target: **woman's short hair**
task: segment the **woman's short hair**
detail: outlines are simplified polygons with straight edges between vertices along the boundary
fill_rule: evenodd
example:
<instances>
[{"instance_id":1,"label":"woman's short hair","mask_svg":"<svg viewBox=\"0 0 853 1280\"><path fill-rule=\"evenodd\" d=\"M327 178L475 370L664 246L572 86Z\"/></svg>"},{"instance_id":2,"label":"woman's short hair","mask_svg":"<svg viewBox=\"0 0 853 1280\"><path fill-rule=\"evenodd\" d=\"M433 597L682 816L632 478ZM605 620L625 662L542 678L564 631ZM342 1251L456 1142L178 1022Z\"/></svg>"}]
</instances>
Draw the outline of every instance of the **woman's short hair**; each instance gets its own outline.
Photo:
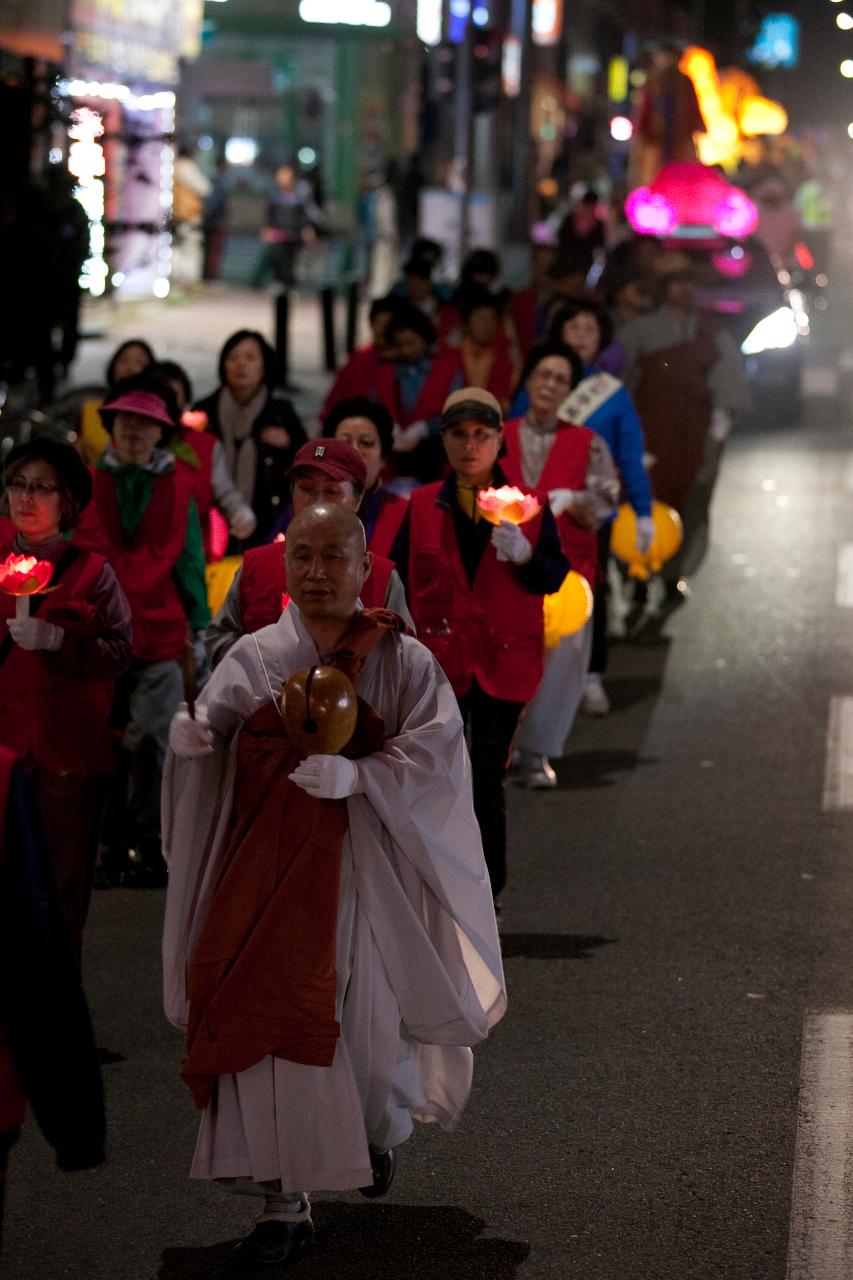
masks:
<instances>
[{"instance_id":1,"label":"woman's short hair","mask_svg":"<svg viewBox=\"0 0 853 1280\"><path fill-rule=\"evenodd\" d=\"M600 334L599 351L603 350L610 345L613 339L613 326L609 316L605 310L593 301L578 300L577 302L569 302L559 308L555 313L551 322L549 336L551 340L562 343L562 331L564 324L572 320L580 314L589 314L594 318L598 326Z\"/></svg>"},{"instance_id":2,"label":"woman's short hair","mask_svg":"<svg viewBox=\"0 0 853 1280\"><path fill-rule=\"evenodd\" d=\"M193 401L193 390L191 381L185 369L181 365L173 361L165 360L157 362L153 369L147 371L160 375L168 383L178 382L183 388L185 404L189 407Z\"/></svg>"},{"instance_id":3,"label":"woman's short hair","mask_svg":"<svg viewBox=\"0 0 853 1280\"><path fill-rule=\"evenodd\" d=\"M531 347L525 358L521 371L519 382L520 388L524 385L538 366L544 359L555 356L565 359L569 364L571 369L572 389L580 382L583 376L583 364L576 352L570 346L558 341L548 340Z\"/></svg>"},{"instance_id":4,"label":"woman's short hair","mask_svg":"<svg viewBox=\"0 0 853 1280\"><path fill-rule=\"evenodd\" d=\"M400 308L392 318L386 331L386 342L390 343L400 332L410 331L416 333L428 346L432 346L436 339L436 329L428 317L416 307L409 305Z\"/></svg>"},{"instance_id":5,"label":"woman's short hair","mask_svg":"<svg viewBox=\"0 0 853 1280\"><path fill-rule=\"evenodd\" d=\"M247 339L251 339L257 343L262 355L264 370L263 383L271 390L275 387L279 376L279 363L275 350L260 332L246 329L241 329L232 334L225 342L220 353L218 368L220 384L225 384L225 363L228 356L238 344Z\"/></svg>"},{"instance_id":6,"label":"woman's short hair","mask_svg":"<svg viewBox=\"0 0 853 1280\"><path fill-rule=\"evenodd\" d=\"M393 441L393 421L390 413L383 404L364 397L353 397L339 402L332 408L324 420L322 433L325 438L334 438L339 424L348 418L361 417L370 420L376 428L379 437L381 453L384 458L391 453Z\"/></svg>"}]
</instances>

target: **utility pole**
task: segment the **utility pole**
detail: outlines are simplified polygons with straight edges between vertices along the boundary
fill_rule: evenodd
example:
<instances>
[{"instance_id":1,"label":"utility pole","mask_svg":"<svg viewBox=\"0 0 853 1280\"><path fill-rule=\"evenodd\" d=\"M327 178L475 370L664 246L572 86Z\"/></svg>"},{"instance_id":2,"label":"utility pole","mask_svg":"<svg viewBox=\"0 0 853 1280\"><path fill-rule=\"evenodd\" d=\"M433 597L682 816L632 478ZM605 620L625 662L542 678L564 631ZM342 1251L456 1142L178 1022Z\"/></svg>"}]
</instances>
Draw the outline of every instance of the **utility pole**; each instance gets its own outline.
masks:
<instances>
[{"instance_id":1,"label":"utility pole","mask_svg":"<svg viewBox=\"0 0 853 1280\"><path fill-rule=\"evenodd\" d=\"M458 243L459 265L463 262L469 248L469 235L468 216L475 169L474 142L474 100L473 67L474 30L470 7L465 21L464 36L456 48L456 63L454 117L454 159L459 191L459 232Z\"/></svg>"},{"instance_id":2,"label":"utility pole","mask_svg":"<svg viewBox=\"0 0 853 1280\"><path fill-rule=\"evenodd\" d=\"M512 0L511 18L512 34L519 40L521 51L518 95L515 99L512 130L512 206L510 222L510 233L516 240L527 240L530 229L531 139L530 135L532 66L533 62L532 0Z\"/></svg>"}]
</instances>

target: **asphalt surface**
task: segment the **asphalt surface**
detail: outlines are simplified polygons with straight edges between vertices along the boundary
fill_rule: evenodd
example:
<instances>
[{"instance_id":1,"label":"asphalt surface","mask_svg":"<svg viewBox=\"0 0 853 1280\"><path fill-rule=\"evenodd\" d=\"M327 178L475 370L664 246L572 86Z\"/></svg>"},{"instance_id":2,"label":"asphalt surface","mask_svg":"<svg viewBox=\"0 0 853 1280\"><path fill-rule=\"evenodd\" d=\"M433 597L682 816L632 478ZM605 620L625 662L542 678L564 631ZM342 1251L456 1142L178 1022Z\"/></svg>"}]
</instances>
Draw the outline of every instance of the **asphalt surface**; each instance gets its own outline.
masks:
<instances>
[{"instance_id":1,"label":"asphalt surface","mask_svg":"<svg viewBox=\"0 0 853 1280\"><path fill-rule=\"evenodd\" d=\"M850 615L835 604L838 545L853 540L852 421L845 393L845 333L850 310L840 290L814 338L810 360L818 370L802 422L777 421L736 435L727 452L715 510L714 544L687 603L656 640L614 646L608 684L615 708L605 721L579 720L559 767L560 789L535 795L510 786L511 866L502 926L510 1000L509 1016L477 1054L473 1099L457 1133L420 1130L401 1151L397 1180L385 1202L369 1204L358 1196L316 1197L317 1245L294 1272L308 1280L374 1277L414 1280L566 1280L781 1280L785 1277L803 1018L809 1010L853 1007L851 812L824 812L822 801L830 697L852 693ZM12 1156L3 1280L212 1280L233 1276L230 1245L251 1226L252 1204L186 1178L195 1135L193 1105L177 1074L181 1042L159 1013L158 956L162 893L113 890L96 894L87 944L86 976L100 1042L127 1059L105 1068L110 1129L109 1163L96 1172L64 1176L32 1124Z\"/></svg>"}]
</instances>

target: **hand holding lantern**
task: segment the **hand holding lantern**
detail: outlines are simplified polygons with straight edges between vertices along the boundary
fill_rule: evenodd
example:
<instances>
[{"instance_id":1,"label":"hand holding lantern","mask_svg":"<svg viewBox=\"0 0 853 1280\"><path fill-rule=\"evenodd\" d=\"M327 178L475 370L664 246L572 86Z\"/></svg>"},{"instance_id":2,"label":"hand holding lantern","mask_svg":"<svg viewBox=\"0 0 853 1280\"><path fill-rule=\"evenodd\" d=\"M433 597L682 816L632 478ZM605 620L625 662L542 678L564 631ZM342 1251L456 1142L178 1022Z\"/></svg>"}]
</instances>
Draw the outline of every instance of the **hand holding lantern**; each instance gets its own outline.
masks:
<instances>
[{"instance_id":1,"label":"hand holding lantern","mask_svg":"<svg viewBox=\"0 0 853 1280\"><path fill-rule=\"evenodd\" d=\"M501 521L508 521L515 525L520 525L534 518L541 511L541 504L535 495L525 493L515 486L504 485L498 488L490 487L480 491L477 498L477 507L483 517L494 525L500 525Z\"/></svg>"}]
</instances>

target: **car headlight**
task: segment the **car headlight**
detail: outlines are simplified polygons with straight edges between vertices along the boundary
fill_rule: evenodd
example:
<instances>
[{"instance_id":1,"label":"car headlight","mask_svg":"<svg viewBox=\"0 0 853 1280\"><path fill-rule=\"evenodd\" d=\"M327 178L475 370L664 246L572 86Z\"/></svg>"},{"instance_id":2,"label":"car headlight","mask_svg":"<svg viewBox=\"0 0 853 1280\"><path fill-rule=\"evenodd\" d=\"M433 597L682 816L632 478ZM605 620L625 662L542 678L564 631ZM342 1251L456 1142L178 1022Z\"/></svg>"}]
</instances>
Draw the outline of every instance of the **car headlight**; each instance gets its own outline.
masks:
<instances>
[{"instance_id":1,"label":"car headlight","mask_svg":"<svg viewBox=\"0 0 853 1280\"><path fill-rule=\"evenodd\" d=\"M795 314L789 306L783 306L764 318L755 325L740 347L743 355L756 355L768 350L789 348L796 342L799 332Z\"/></svg>"}]
</instances>

